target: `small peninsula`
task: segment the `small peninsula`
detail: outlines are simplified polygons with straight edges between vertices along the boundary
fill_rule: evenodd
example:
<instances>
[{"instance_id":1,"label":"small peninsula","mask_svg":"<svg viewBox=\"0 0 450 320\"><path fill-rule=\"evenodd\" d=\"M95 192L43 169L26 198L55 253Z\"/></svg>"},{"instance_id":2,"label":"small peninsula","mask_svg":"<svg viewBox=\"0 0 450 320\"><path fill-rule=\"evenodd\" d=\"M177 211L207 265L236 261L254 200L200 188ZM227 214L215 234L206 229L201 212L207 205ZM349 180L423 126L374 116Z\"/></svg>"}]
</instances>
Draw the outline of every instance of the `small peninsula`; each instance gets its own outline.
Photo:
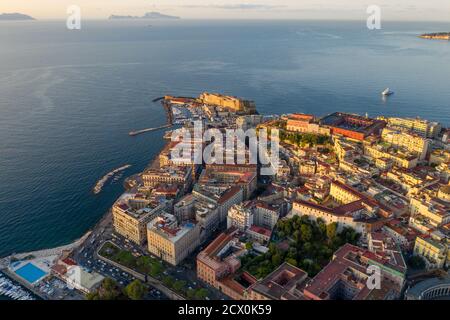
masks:
<instances>
[{"instance_id":1,"label":"small peninsula","mask_svg":"<svg viewBox=\"0 0 450 320\"><path fill-rule=\"evenodd\" d=\"M450 40L450 32L440 32L438 33L428 33L420 35L419 37L425 39L429 39L446 40Z\"/></svg>"},{"instance_id":2,"label":"small peninsula","mask_svg":"<svg viewBox=\"0 0 450 320\"><path fill-rule=\"evenodd\" d=\"M4 14L0 14L0 21L20 21L31 20L35 20L34 18L28 15L23 14L19 13L2 13Z\"/></svg>"},{"instance_id":3,"label":"small peninsula","mask_svg":"<svg viewBox=\"0 0 450 320\"><path fill-rule=\"evenodd\" d=\"M143 17L135 16L130 16L112 15L108 18L111 20L129 20L134 19L132 20L141 19L164 20L176 20L180 19L180 17L167 15L159 13L160 12L149 12L142 16Z\"/></svg>"}]
</instances>

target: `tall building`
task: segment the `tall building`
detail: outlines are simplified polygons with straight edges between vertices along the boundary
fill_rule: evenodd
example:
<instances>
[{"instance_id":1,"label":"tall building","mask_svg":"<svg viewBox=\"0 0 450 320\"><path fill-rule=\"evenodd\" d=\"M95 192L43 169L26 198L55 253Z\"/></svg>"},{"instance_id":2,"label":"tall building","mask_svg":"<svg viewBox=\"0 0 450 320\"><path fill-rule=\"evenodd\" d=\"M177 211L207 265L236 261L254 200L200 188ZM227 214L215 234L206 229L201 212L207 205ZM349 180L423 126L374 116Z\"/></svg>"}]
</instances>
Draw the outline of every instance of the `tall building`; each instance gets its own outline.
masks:
<instances>
[{"instance_id":1,"label":"tall building","mask_svg":"<svg viewBox=\"0 0 450 320\"><path fill-rule=\"evenodd\" d=\"M182 186L183 191L188 190L192 183L192 168L189 166L184 167L180 166L167 166L160 169L149 169L142 174L142 179L145 187L149 188L154 187L160 184L177 184Z\"/></svg>"},{"instance_id":2,"label":"tall building","mask_svg":"<svg viewBox=\"0 0 450 320\"><path fill-rule=\"evenodd\" d=\"M245 231L253 225L254 216L254 212L252 208L248 207L244 204L236 204L231 207L228 212L227 221L227 228L234 227L242 231Z\"/></svg>"},{"instance_id":3,"label":"tall building","mask_svg":"<svg viewBox=\"0 0 450 320\"><path fill-rule=\"evenodd\" d=\"M174 216L170 214L165 213L153 219L147 226L148 248L150 253L175 266L181 262L189 255L196 250L200 243L200 232L198 224L192 222L188 222L183 224L179 224Z\"/></svg>"},{"instance_id":4,"label":"tall building","mask_svg":"<svg viewBox=\"0 0 450 320\"><path fill-rule=\"evenodd\" d=\"M124 193L115 203L112 208L114 229L117 233L138 244L143 244L146 240L147 231L146 230L147 223L162 211L165 206L155 201L149 199L141 194Z\"/></svg>"},{"instance_id":5,"label":"tall building","mask_svg":"<svg viewBox=\"0 0 450 320\"><path fill-rule=\"evenodd\" d=\"M428 269L442 268L446 265L450 264L448 260L450 244L450 239L443 235L438 232L434 232L429 235L422 235L416 238L414 249L414 254L425 258L426 264Z\"/></svg>"},{"instance_id":6,"label":"tall building","mask_svg":"<svg viewBox=\"0 0 450 320\"><path fill-rule=\"evenodd\" d=\"M442 128L441 124L437 122L430 122L430 121L418 118L400 118L392 117L387 119L389 126L394 127L408 131L413 131L425 137L430 138L435 138L440 132Z\"/></svg>"},{"instance_id":7,"label":"tall building","mask_svg":"<svg viewBox=\"0 0 450 320\"><path fill-rule=\"evenodd\" d=\"M430 140L420 135L401 131L390 128L384 128L382 132L382 137L383 141L387 142L394 146L398 147L402 147L411 152L415 153L419 155L419 160L424 160L428 153L431 142Z\"/></svg>"},{"instance_id":8,"label":"tall building","mask_svg":"<svg viewBox=\"0 0 450 320\"><path fill-rule=\"evenodd\" d=\"M174 209L174 214L179 222L191 221L195 220L199 224L200 232L200 242L202 243L208 239L211 235L219 229L220 225L220 214L219 207L217 203L198 196L198 194L188 194L175 204Z\"/></svg>"},{"instance_id":9,"label":"tall building","mask_svg":"<svg viewBox=\"0 0 450 320\"><path fill-rule=\"evenodd\" d=\"M241 265L240 258L248 253L244 245L239 239L240 234L238 229L234 228L230 228L215 239L202 251L197 255L197 277L201 280L216 288L233 299L238 300L244 299L245 288L243 281L237 281L234 274L240 269ZM257 281L253 277L244 272L244 277L249 285Z\"/></svg>"}]
</instances>

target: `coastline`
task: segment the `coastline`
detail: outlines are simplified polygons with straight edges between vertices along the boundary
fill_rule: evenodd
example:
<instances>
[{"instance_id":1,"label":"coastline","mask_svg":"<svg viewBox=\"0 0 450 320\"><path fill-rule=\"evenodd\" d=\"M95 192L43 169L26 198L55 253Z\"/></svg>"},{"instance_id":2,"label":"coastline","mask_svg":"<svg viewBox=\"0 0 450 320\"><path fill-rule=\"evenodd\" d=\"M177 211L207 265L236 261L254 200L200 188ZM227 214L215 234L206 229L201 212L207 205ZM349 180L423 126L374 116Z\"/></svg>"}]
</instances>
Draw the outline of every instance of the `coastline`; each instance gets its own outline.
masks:
<instances>
[{"instance_id":1,"label":"coastline","mask_svg":"<svg viewBox=\"0 0 450 320\"><path fill-rule=\"evenodd\" d=\"M82 246L89 238L93 234L104 226L112 223L112 212L109 208L106 213L79 238L65 245L41 249L33 251L18 253L14 253L4 257L0 257L0 270L4 275L22 286L41 299L45 300L49 299L34 286L18 276L12 271L8 267L11 260L23 260L29 257L43 257L53 255L61 255L64 251L68 251L72 252ZM170 146L170 142L166 141L164 145L154 157L149 162L142 172L135 174L124 179L123 188L124 186L124 193L133 188L128 182L143 174L141 173L152 168L159 168L159 155ZM163 101L163 106L167 113L167 123L172 125L172 117L170 108Z\"/></svg>"}]
</instances>

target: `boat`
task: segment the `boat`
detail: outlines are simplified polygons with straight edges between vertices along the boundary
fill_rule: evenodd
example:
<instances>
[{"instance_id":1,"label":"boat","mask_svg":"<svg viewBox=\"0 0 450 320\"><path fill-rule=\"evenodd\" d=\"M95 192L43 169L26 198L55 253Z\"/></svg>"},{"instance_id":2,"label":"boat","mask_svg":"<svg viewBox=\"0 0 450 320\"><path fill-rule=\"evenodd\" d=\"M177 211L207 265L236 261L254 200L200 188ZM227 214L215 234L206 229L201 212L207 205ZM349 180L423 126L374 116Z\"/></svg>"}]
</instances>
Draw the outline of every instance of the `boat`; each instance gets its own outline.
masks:
<instances>
[{"instance_id":1,"label":"boat","mask_svg":"<svg viewBox=\"0 0 450 320\"><path fill-rule=\"evenodd\" d=\"M4 277L0 273L0 295L3 295L15 300L35 300L35 298L28 292L20 286L15 284L10 280L8 278Z\"/></svg>"},{"instance_id":2,"label":"boat","mask_svg":"<svg viewBox=\"0 0 450 320\"><path fill-rule=\"evenodd\" d=\"M395 93L389 89L391 88L386 88L382 93L383 96L389 96Z\"/></svg>"}]
</instances>

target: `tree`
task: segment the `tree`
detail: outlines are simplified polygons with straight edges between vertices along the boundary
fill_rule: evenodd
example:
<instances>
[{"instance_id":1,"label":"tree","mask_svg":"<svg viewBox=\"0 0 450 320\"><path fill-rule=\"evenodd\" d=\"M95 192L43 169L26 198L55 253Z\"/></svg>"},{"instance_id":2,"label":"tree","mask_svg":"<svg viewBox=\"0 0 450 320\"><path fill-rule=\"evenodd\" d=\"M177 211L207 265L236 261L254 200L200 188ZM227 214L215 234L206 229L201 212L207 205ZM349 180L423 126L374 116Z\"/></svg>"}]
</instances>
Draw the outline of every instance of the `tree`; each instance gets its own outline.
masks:
<instances>
[{"instance_id":1,"label":"tree","mask_svg":"<svg viewBox=\"0 0 450 320\"><path fill-rule=\"evenodd\" d=\"M272 265L276 267L277 266L278 266L282 263L283 259L281 255L281 254L278 253L272 256Z\"/></svg>"},{"instance_id":2,"label":"tree","mask_svg":"<svg viewBox=\"0 0 450 320\"><path fill-rule=\"evenodd\" d=\"M113 279L109 278L105 278L96 293L96 295L92 294L88 297L86 298L91 298L95 300L116 300L121 296L121 292L120 289L117 284Z\"/></svg>"},{"instance_id":3,"label":"tree","mask_svg":"<svg viewBox=\"0 0 450 320\"><path fill-rule=\"evenodd\" d=\"M146 289L143 283L137 279L133 281L124 289L126 295L132 300L141 300L144 296Z\"/></svg>"},{"instance_id":4,"label":"tree","mask_svg":"<svg viewBox=\"0 0 450 320\"><path fill-rule=\"evenodd\" d=\"M298 266L298 264L296 260L292 258L288 258L284 261L294 266Z\"/></svg>"},{"instance_id":5,"label":"tree","mask_svg":"<svg viewBox=\"0 0 450 320\"><path fill-rule=\"evenodd\" d=\"M151 272L151 268L152 260L149 256L142 256L138 258L137 257L136 264L139 270L140 271L146 274L150 273Z\"/></svg>"},{"instance_id":6,"label":"tree","mask_svg":"<svg viewBox=\"0 0 450 320\"><path fill-rule=\"evenodd\" d=\"M247 250L251 250L253 247L253 246L251 242L247 242L245 245L245 247Z\"/></svg>"},{"instance_id":7,"label":"tree","mask_svg":"<svg viewBox=\"0 0 450 320\"><path fill-rule=\"evenodd\" d=\"M200 300L204 300L208 295L208 290L207 290L203 288L199 288L201 289L197 289L195 293L195 297Z\"/></svg>"},{"instance_id":8,"label":"tree","mask_svg":"<svg viewBox=\"0 0 450 320\"><path fill-rule=\"evenodd\" d=\"M136 263L136 261L134 257L131 252L123 250L122 250L116 255L115 260L121 264L128 267L134 267Z\"/></svg>"},{"instance_id":9,"label":"tree","mask_svg":"<svg viewBox=\"0 0 450 320\"><path fill-rule=\"evenodd\" d=\"M422 257L415 255L417 256L411 256L408 260L409 265L414 269L421 270L419 269L423 269L426 267L426 263Z\"/></svg>"},{"instance_id":10,"label":"tree","mask_svg":"<svg viewBox=\"0 0 450 320\"><path fill-rule=\"evenodd\" d=\"M337 229L337 223L335 222L328 224L326 228L327 238L330 240L334 239L336 237Z\"/></svg>"},{"instance_id":11,"label":"tree","mask_svg":"<svg viewBox=\"0 0 450 320\"><path fill-rule=\"evenodd\" d=\"M162 272L163 271L163 267L160 261L153 261L151 265L150 275L154 277L155 277L159 276Z\"/></svg>"},{"instance_id":12,"label":"tree","mask_svg":"<svg viewBox=\"0 0 450 320\"><path fill-rule=\"evenodd\" d=\"M100 300L100 299L99 295L97 291L93 292L91 292L86 294L86 299L89 300Z\"/></svg>"},{"instance_id":13,"label":"tree","mask_svg":"<svg viewBox=\"0 0 450 320\"><path fill-rule=\"evenodd\" d=\"M193 300L195 297L196 291L193 289L191 288L187 290L186 295L189 300Z\"/></svg>"},{"instance_id":14,"label":"tree","mask_svg":"<svg viewBox=\"0 0 450 320\"><path fill-rule=\"evenodd\" d=\"M169 277L168 275L164 277L163 280L164 285L168 286L166 287L172 288L174 284L174 280L170 275Z\"/></svg>"},{"instance_id":15,"label":"tree","mask_svg":"<svg viewBox=\"0 0 450 320\"><path fill-rule=\"evenodd\" d=\"M301 226L301 237L302 241L307 242L311 240L312 238L312 228L308 225L304 224L302 225Z\"/></svg>"},{"instance_id":16,"label":"tree","mask_svg":"<svg viewBox=\"0 0 450 320\"><path fill-rule=\"evenodd\" d=\"M185 287L187 283L186 282L186 281L181 280L177 280L173 285L173 289L178 292L184 291L183 290Z\"/></svg>"}]
</instances>

